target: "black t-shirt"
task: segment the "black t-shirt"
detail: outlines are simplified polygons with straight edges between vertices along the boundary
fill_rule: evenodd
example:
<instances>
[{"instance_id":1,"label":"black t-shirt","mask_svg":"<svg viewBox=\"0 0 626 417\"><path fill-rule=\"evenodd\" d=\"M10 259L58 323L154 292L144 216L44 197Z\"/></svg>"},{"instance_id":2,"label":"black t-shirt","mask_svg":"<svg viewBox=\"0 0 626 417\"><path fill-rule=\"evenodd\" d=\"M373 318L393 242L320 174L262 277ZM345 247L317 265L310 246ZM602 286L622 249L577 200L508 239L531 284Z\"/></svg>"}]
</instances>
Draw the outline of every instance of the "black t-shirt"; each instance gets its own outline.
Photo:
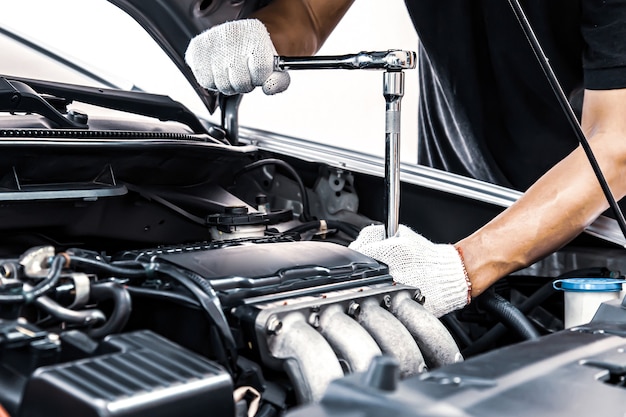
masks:
<instances>
[{"instance_id":1,"label":"black t-shirt","mask_svg":"<svg viewBox=\"0 0 626 417\"><path fill-rule=\"evenodd\" d=\"M419 36L420 99L418 161L422 164L502 185L524 190L579 144L507 0L406 0L406 4ZM574 106L581 101L582 89L606 89L626 87L626 0L528 0L521 3L562 87Z\"/></svg>"}]
</instances>

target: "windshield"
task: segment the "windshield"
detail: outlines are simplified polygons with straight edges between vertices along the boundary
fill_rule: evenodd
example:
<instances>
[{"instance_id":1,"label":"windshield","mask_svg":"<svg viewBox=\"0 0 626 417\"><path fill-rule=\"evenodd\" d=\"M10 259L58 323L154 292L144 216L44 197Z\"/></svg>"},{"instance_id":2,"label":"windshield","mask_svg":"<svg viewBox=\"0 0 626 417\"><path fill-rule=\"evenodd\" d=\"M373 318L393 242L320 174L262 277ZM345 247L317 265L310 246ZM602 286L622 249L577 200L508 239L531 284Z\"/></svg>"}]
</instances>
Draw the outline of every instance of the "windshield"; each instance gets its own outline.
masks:
<instances>
[{"instance_id":1,"label":"windshield","mask_svg":"<svg viewBox=\"0 0 626 417\"><path fill-rule=\"evenodd\" d=\"M0 17L0 70L1 74L98 87L117 88L125 90L138 90L167 95L184 104L193 111L205 117L210 115L186 79L151 37L129 16L105 0L90 0L87 7L84 0L30 0L19 2L7 2Z\"/></svg>"}]
</instances>

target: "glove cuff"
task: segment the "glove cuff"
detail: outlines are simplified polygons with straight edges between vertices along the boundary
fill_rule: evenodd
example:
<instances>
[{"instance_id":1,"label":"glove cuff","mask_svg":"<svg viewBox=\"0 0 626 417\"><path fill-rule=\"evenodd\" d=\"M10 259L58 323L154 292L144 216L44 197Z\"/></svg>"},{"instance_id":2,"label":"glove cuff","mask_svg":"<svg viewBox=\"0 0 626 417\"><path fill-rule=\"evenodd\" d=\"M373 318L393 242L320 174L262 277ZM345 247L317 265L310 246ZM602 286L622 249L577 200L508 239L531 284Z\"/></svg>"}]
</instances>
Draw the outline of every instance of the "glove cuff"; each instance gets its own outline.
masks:
<instances>
[{"instance_id":1,"label":"glove cuff","mask_svg":"<svg viewBox=\"0 0 626 417\"><path fill-rule=\"evenodd\" d=\"M455 246L448 244L436 244L435 249L438 254L438 271L433 278L437 280L436 285L428 287L432 290L425 293L427 307L431 310L435 316L440 317L452 311L465 307L470 301L469 295L471 290L470 282L461 255Z\"/></svg>"},{"instance_id":2,"label":"glove cuff","mask_svg":"<svg viewBox=\"0 0 626 417\"><path fill-rule=\"evenodd\" d=\"M467 272L467 270L465 266L465 261L462 249L461 247L454 245L454 247L461 261L462 266L465 279L467 287L467 305L471 304L472 298L472 283Z\"/></svg>"}]
</instances>

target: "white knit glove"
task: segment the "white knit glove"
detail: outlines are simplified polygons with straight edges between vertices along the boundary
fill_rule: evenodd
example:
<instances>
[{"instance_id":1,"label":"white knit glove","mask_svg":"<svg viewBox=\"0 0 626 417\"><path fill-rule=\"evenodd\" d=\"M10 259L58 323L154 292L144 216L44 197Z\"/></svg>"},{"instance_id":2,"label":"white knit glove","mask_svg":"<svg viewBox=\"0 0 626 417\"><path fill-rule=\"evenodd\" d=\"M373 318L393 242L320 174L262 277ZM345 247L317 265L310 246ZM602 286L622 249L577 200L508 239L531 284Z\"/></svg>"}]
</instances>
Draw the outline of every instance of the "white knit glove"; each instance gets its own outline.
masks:
<instances>
[{"instance_id":1,"label":"white knit glove","mask_svg":"<svg viewBox=\"0 0 626 417\"><path fill-rule=\"evenodd\" d=\"M466 278L464 265L456 249L451 244L435 244L404 225L400 225L397 234L390 238L386 238L384 225L371 225L362 229L358 237L349 247L386 264L395 281L407 285L419 288L425 297L425 308L438 317L465 306L468 300L468 285Z\"/></svg>"},{"instance_id":2,"label":"white knit glove","mask_svg":"<svg viewBox=\"0 0 626 417\"><path fill-rule=\"evenodd\" d=\"M226 95L251 92L256 86L262 86L264 93L270 95L284 91L289 86L290 78L287 72L274 71L274 58L277 54L268 32L263 23L256 19L247 19L228 22L210 29L196 36L190 41L185 56L186 61L200 85L210 90L218 91Z\"/></svg>"}]
</instances>

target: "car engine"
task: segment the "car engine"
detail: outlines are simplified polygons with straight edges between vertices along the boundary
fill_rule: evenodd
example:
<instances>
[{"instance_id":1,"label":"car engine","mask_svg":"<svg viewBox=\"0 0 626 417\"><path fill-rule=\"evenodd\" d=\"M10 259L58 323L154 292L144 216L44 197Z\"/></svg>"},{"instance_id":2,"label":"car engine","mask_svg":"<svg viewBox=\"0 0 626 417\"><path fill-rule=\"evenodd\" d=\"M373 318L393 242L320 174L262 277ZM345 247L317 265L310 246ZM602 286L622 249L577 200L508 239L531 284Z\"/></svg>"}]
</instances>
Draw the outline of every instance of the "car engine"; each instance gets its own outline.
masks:
<instances>
[{"instance_id":1,"label":"car engine","mask_svg":"<svg viewBox=\"0 0 626 417\"><path fill-rule=\"evenodd\" d=\"M20 135L19 140L6 140L4 158L10 162L9 181L2 192L6 239L2 247L0 366L0 402L11 415L92 415L204 415L210 410L221 415L274 415L299 404L318 403L331 380L366 370L373 358L384 354L397 358L403 378L463 359L457 344L443 324L424 309L420 290L395 283L385 265L346 247L362 226L373 221L357 213L358 202L351 174L322 167L314 186L308 186L285 160L264 157L254 148L203 142L198 148L202 158L179 154L172 163L171 148L182 143L167 142L170 132L147 145L141 134L94 131L81 132L92 141L87 148L66 130L2 130L3 136ZM177 177L153 168L173 163ZM39 141L42 135L56 135L42 147ZM185 162L194 167L187 171L178 168ZM33 117L26 115L20 120L31 124ZM198 175L210 179L197 184ZM189 146L198 139L188 136Z\"/></svg>"},{"instance_id":2,"label":"car engine","mask_svg":"<svg viewBox=\"0 0 626 417\"><path fill-rule=\"evenodd\" d=\"M352 413L357 409L377 415L395 409L421 415L478 415L503 399L497 393L515 385L505 378L519 366L538 377L542 364L571 365L566 371L578 375L600 395L610 391L610 410L624 398L624 310L617 301L602 316L604 324L563 331L562 299L552 287L552 277L529 271L503 281L465 310L437 319L426 310L420 289L396 283L385 265L347 247L363 227L385 216L381 199L384 179L316 161L307 161L257 147L251 143L230 144L216 125L201 134L178 122L136 122L89 117L89 129L57 128L48 116L17 112L8 116L1 131L0 244L0 403L11 416L260 416ZM460 234L493 216L497 209L431 191L406 188L403 195L411 211L401 213L403 220L428 233L434 216L451 216L463 204L475 205L456 226L452 220L442 232ZM587 244L584 248L603 257L577 255L560 268L563 274L618 278L621 255L609 256L611 248ZM465 390L484 390L477 414L461 414L473 406ZM447 406L418 408L412 396L424 406L445 398ZM596 348L585 350L587 341Z\"/></svg>"}]
</instances>

